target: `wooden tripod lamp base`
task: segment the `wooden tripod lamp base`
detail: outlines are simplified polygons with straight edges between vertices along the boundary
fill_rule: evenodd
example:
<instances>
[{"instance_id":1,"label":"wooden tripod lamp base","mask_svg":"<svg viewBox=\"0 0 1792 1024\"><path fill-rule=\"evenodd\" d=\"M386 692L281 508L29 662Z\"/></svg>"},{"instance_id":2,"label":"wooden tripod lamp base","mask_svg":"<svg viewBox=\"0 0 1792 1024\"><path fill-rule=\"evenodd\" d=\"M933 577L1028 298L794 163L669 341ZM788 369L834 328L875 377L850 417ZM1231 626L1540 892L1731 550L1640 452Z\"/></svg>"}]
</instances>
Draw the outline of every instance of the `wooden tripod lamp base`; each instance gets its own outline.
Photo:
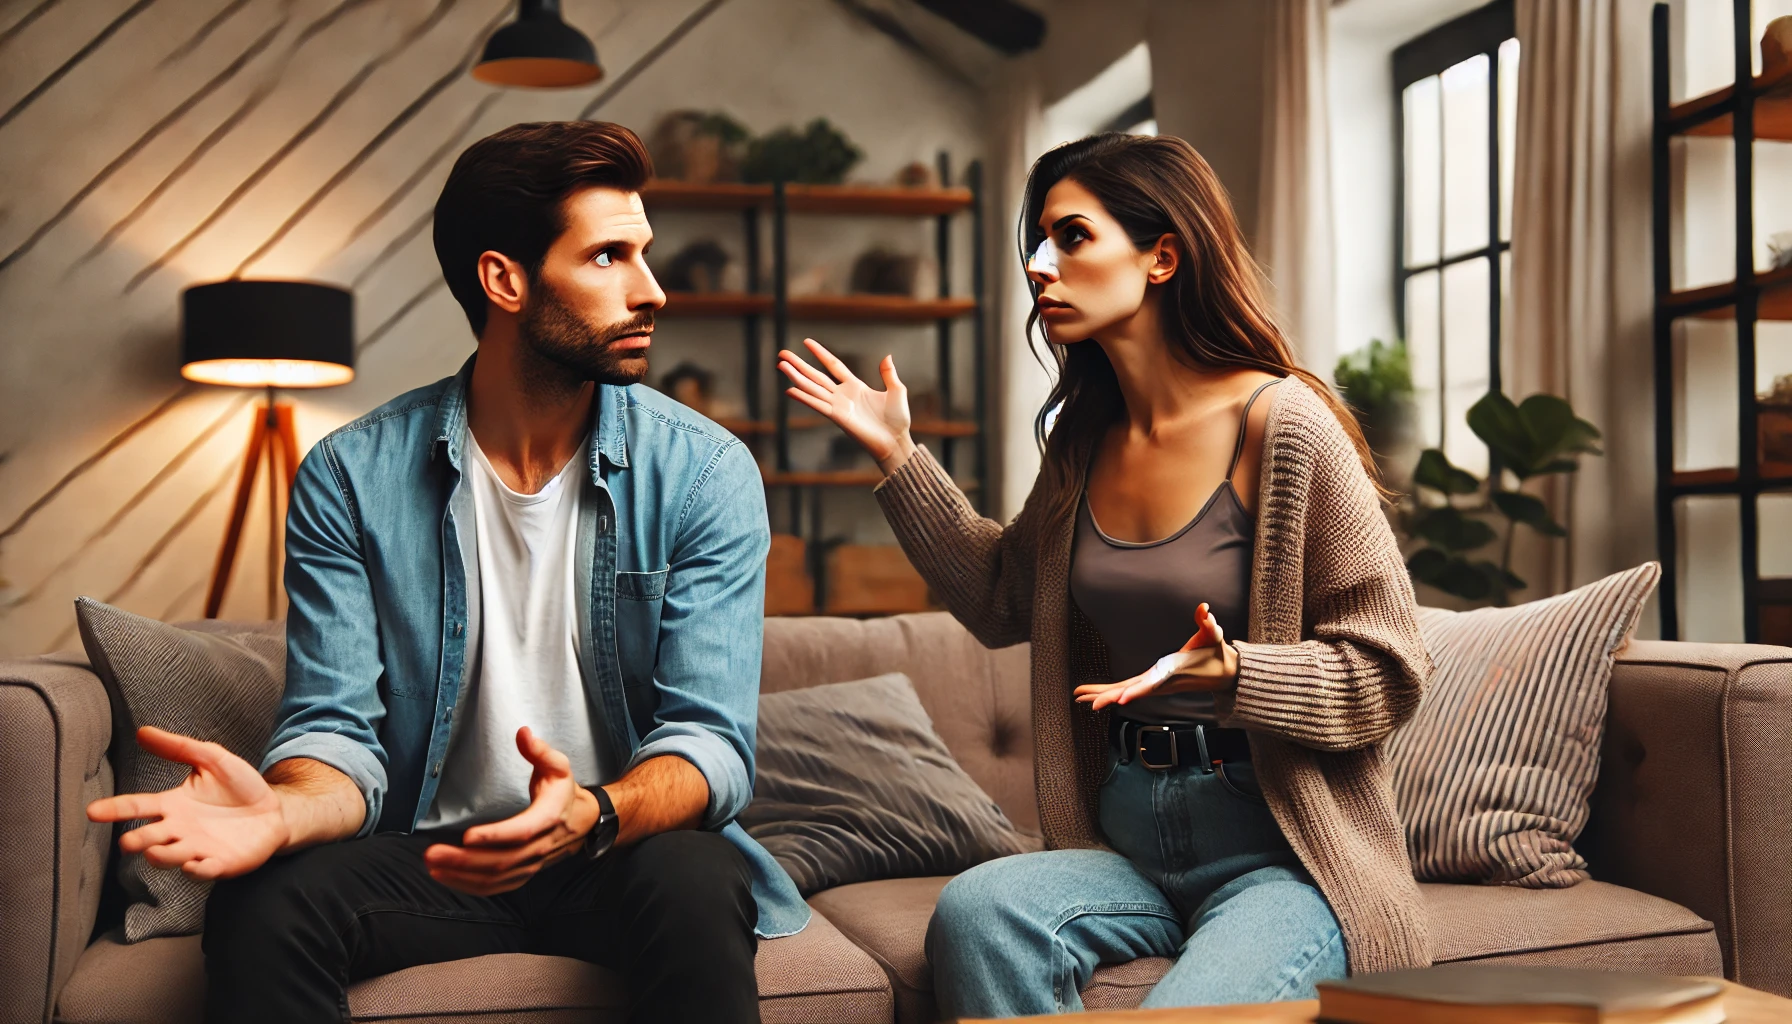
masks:
<instances>
[{"instance_id":1,"label":"wooden tripod lamp base","mask_svg":"<svg viewBox=\"0 0 1792 1024\"><path fill-rule=\"evenodd\" d=\"M256 481L266 462L269 529L266 592L268 618L277 615L285 503L289 496L299 461L292 406L276 401L276 388L316 388L345 384L354 379L353 293L345 289L317 282L232 279L187 287L182 296L182 377L198 383L266 389L266 404L257 411L238 481L230 517L211 577L204 616L216 619L228 589Z\"/></svg>"},{"instance_id":2,"label":"wooden tripod lamp base","mask_svg":"<svg viewBox=\"0 0 1792 1024\"><path fill-rule=\"evenodd\" d=\"M227 527L211 579L205 606L205 618L216 618L228 588L254 487L264 461L266 465L269 531L266 590L268 617L273 618L278 612L279 562L285 508L299 461L293 421L293 406L275 401L274 389L269 387L267 400L254 420Z\"/></svg>"}]
</instances>

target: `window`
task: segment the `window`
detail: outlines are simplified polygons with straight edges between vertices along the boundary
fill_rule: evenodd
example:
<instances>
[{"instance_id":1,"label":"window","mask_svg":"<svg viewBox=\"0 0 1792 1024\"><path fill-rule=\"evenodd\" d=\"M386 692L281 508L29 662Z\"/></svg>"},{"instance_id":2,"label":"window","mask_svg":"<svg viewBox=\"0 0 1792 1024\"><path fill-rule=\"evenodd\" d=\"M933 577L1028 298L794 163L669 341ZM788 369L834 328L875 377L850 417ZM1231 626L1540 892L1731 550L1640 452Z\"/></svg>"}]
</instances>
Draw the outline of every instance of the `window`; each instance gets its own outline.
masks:
<instances>
[{"instance_id":1,"label":"window","mask_svg":"<svg viewBox=\"0 0 1792 1024\"><path fill-rule=\"evenodd\" d=\"M1480 474L1488 470L1488 452L1466 425L1466 411L1487 391L1500 388L1501 325L1508 284L1518 55L1512 0L1498 0L1408 42L1393 53L1399 178L1396 315L1409 348L1421 438L1429 446L1441 447L1452 462Z\"/></svg>"}]
</instances>

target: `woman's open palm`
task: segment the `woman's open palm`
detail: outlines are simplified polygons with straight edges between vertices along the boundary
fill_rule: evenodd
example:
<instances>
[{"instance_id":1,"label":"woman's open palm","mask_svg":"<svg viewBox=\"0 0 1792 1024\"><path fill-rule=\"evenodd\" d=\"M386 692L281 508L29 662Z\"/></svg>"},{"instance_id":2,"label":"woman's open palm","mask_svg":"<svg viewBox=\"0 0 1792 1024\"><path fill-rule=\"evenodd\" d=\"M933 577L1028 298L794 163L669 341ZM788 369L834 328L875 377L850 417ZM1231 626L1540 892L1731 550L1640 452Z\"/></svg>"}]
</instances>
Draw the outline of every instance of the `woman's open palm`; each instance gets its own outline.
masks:
<instances>
[{"instance_id":1,"label":"woman's open palm","mask_svg":"<svg viewBox=\"0 0 1792 1024\"><path fill-rule=\"evenodd\" d=\"M824 416L863 446L888 471L890 462L913 445L908 434L911 422L906 389L898 377L892 357L886 355L878 366L886 390L874 390L855 376L837 357L811 338L803 342L828 373L822 372L788 349L779 351L779 369L795 384L786 393Z\"/></svg>"}]
</instances>

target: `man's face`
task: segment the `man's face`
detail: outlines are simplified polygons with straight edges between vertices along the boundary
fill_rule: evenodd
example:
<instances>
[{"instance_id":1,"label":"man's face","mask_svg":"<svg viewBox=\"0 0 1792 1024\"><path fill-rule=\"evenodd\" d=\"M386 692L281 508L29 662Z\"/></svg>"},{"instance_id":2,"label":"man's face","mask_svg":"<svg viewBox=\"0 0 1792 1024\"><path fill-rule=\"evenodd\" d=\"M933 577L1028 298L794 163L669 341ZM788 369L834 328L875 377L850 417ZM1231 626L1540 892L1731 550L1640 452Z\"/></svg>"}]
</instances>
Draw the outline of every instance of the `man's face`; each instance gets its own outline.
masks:
<instances>
[{"instance_id":1,"label":"man's face","mask_svg":"<svg viewBox=\"0 0 1792 1024\"><path fill-rule=\"evenodd\" d=\"M665 304L665 296L644 259L653 237L638 193L594 186L574 193L563 202L564 230L553 243L532 281L519 321L520 340L538 354L583 380L620 385L637 383L646 377L655 311Z\"/></svg>"}]
</instances>

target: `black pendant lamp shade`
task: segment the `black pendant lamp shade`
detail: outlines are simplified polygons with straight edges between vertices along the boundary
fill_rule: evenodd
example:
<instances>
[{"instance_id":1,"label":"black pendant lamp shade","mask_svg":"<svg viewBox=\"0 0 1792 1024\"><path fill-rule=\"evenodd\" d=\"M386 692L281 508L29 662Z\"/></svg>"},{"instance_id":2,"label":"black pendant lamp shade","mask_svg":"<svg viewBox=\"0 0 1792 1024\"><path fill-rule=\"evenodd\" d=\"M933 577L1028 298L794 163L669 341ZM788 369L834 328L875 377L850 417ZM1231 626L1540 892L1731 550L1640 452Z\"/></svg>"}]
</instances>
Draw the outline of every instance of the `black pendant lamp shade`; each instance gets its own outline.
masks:
<instances>
[{"instance_id":1,"label":"black pendant lamp shade","mask_svg":"<svg viewBox=\"0 0 1792 1024\"><path fill-rule=\"evenodd\" d=\"M480 61L472 70L473 78L495 85L541 88L558 88L585 85L599 80L603 74L594 46L588 38L561 19L559 0L519 0L517 20L495 31L486 43Z\"/></svg>"},{"instance_id":2,"label":"black pendant lamp shade","mask_svg":"<svg viewBox=\"0 0 1792 1024\"><path fill-rule=\"evenodd\" d=\"M229 280L189 287L183 294L183 377L196 382L244 387L308 388L340 385L354 379L353 293L337 287L309 282L261 280Z\"/></svg>"}]
</instances>

